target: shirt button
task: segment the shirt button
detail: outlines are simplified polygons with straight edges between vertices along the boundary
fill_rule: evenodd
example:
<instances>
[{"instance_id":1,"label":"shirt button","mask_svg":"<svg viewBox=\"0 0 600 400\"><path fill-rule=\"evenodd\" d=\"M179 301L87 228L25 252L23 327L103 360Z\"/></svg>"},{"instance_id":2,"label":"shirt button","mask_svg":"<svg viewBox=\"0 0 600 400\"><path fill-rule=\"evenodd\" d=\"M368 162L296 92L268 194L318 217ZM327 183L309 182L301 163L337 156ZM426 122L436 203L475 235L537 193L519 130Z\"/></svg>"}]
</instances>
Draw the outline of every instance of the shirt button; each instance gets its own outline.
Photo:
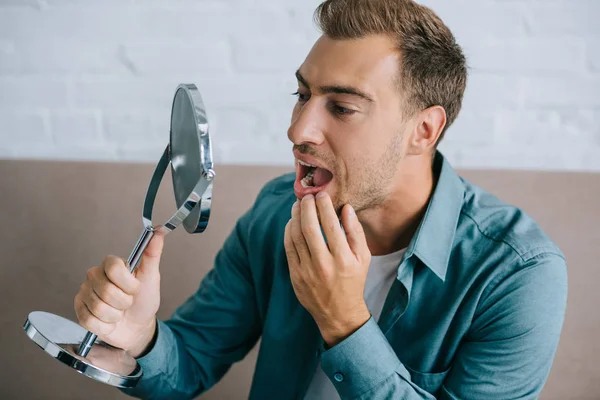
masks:
<instances>
[{"instance_id":1,"label":"shirt button","mask_svg":"<svg viewBox=\"0 0 600 400\"><path fill-rule=\"evenodd\" d=\"M334 374L334 379L338 382L342 382L344 378L343 374L342 374L338 372Z\"/></svg>"}]
</instances>

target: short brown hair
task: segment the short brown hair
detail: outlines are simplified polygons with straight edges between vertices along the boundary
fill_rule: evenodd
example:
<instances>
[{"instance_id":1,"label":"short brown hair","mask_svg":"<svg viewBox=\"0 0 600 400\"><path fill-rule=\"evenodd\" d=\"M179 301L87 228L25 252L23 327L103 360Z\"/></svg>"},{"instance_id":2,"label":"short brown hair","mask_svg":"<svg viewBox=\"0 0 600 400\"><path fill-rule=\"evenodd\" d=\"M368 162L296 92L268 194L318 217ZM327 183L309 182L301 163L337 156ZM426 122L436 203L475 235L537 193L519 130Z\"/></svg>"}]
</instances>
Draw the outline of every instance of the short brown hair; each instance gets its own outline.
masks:
<instances>
[{"instance_id":1,"label":"short brown hair","mask_svg":"<svg viewBox=\"0 0 600 400\"><path fill-rule=\"evenodd\" d=\"M410 114L435 105L444 107L447 117L447 122L436 144L442 139L446 130L456 118L460 110L467 79L467 69L465 56L450 30L432 10L410 0L326 0L315 9L314 17L316 24L323 34L333 39L352 39L361 38L371 34L381 34L388 35L396 41L401 58L399 86L407 95L406 105Z\"/></svg>"}]
</instances>

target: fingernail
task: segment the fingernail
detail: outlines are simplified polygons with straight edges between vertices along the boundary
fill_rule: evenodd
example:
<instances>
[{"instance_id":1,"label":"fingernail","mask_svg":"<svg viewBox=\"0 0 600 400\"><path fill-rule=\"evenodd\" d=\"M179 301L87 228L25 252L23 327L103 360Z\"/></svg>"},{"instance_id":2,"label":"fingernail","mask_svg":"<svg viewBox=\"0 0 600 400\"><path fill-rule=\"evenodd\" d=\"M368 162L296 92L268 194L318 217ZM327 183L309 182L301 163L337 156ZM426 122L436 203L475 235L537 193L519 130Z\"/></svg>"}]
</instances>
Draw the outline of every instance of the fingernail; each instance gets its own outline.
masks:
<instances>
[{"instance_id":1,"label":"fingernail","mask_svg":"<svg viewBox=\"0 0 600 400\"><path fill-rule=\"evenodd\" d=\"M300 204L300 200L296 200L293 205L292 208L296 207Z\"/></svg>"},{"instance_id":2,"label":"fingernail","mask_svg":"<svg viewBox=\"0 0 600 400\"><path fill-rule=\"evenodd\" d=\"M324 191L319 192L316 196L316 198L321 198L325 197L327 193Z\"/></svg>"},{"instance_id":3,"label":"fingernail","mask_svg":"<svg viewBox=\"0 0 600 400\"><path fill-rule=\"evenodd\" d=\"M355 211L351 205L347 205L349 206L349 214L350 216L354 216L356 215Z\"/></svg>"},{"instance_id":4,"label":"fingernail","mask_svg":"<svg viewBox=\"0 0 600 400\"><path fill-rule=\"evenodd\" d=\"M303 199L303 200L306 199L311 199L315 197L311 194L308 194L304 196Z\"/></svg>"}]
</instances>

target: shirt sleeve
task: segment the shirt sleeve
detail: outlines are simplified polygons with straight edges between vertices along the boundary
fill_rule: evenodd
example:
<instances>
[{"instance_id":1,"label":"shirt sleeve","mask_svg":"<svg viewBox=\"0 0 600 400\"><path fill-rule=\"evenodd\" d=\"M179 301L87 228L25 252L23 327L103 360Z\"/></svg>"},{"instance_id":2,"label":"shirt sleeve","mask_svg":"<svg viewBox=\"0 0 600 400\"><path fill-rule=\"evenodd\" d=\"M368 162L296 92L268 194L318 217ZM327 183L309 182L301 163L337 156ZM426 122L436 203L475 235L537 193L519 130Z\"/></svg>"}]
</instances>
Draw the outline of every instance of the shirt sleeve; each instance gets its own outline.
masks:
<instances>
[{"instance_id":1,"label":"shirt sleeve","mask_svg":"<svg viewBox=\"0 0 600 400\"><path fill-rule=\"evenodd\" d=\"M216 256L214 266L203 279L197 291L177 309L170 319L165 321L158 321L155 341L152 350L137 360L143 371L143 375L135 388L120 390L131 396L147 399L185 399L194 398L214 385L229 369L233 363L243 359L260 337L261 327L253 281L248 263L246 242L252 209L237 221L235 227Z\"/></svg>"},{"instance_id":2,"label":"shirt sleeve","mask_svg":"<svg viewBox=\"0 0 600 400\"><path fill-rule=\"evenodd\" d=\"M538 398L549 373L558 343L566 306L567 282L565 261L558 256L539 256L530 261L525 268L498 279L490 284L490 289L478 308L470 333L461 346L449 373L436 397L413 383L409 372L404 366L372 317L360 328L345 340L328 350L322 349L321 367L333 384L342 399L442 399L446 400L495 398L525 400Z\"/></svg>"},{"instance_id":3,"label":"shirt sleeve","mask_svg":"<svg viewBox=\"0 0 600 400\"><path fill-rule=\"evenodd\" d=\"M567 295L567 270L565 260L556 254L545 254L528 261L527 265L519 271L498 279L482 299L467 339L459 349L456 360L442 387L441 397L445 399L465 399L494 398L526 400L538 398L547 379L558 344L565 314Z\"/></svg>"},{"instance_id":4,"label":"shirt sleeve","mask_svg":"<svg viewBox=\"0 0 600 400\"><path fill-rule=\"evenodd\" d=\"M402 364L373 317L371 317L367 322L350 336L330 349L323 351L321 361L321 367L333 384L342 399L404 399L408 400L417 399L436 399L431 395L412 383L409 371Z\"/></svg>"}]
</instances>

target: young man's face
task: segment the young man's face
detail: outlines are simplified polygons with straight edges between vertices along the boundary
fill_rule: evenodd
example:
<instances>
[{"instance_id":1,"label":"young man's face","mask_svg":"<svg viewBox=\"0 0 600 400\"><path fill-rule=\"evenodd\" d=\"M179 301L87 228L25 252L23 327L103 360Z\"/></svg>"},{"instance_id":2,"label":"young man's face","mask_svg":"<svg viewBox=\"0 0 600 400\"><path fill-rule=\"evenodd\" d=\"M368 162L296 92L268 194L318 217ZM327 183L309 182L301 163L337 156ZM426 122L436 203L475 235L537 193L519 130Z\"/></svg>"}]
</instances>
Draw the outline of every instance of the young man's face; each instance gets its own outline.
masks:
<instances>
[{"instance_id":1,"label":"young man's face","mask_svg":"<svg viewBox=\"0 0 600 400\"><path fill-rule=\"evenodd\" d=\"M313 171L313 176L300 181L313 169L296 162L296 181L294 187L297 198L325 190L331 196L338 215L343 205L349 203L358 211L378 205L391 193L403 152L402 139L405 135L406 125L403 120L401 92L398 88L399 57L392 40L382 36L374 36L353 40L334 40L323 35L315 44L298 71L298 101L294 108L288 137L294 144L294 154L297 160L320 167Z\"/></svg>"}]
</instances>

